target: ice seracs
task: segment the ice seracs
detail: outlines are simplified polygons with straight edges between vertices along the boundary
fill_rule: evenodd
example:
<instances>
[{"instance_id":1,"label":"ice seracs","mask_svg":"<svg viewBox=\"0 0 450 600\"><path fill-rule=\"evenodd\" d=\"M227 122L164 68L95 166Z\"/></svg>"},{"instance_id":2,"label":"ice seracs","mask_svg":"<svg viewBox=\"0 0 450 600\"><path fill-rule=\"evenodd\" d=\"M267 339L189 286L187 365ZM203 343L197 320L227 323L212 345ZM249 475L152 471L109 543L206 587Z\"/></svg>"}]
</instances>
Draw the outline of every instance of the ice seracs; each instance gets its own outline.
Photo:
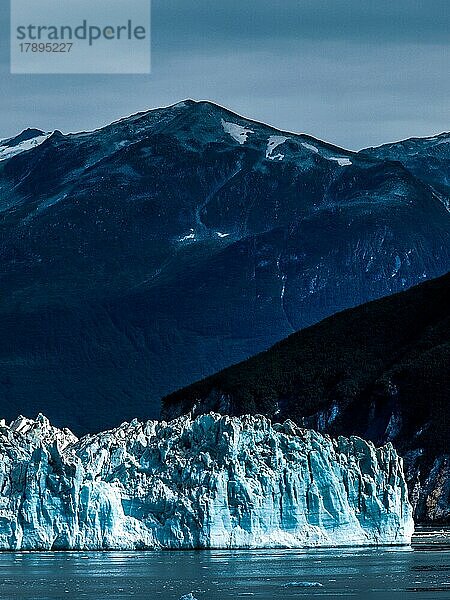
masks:
<instances>
[{"instance_id":1,"label":"ice seracs","mask_svg":"<svg viewBox=\"0 0 450 600\"><path fill-rule=\"evenodd\" d=\"M66 549L223 548L288 547L375 544L409 544L413 528L413 522L400 460L391 444L379 449L359 438L333 440L310 430L300 429L291 422L272 425L268 419L258 416L237 418L208 414L195 419L185 416L171 422L125 423L116 429L77 440L70 431L53 428L45 417L40 416L34 421L22 418L0 429L0 550Z\"/></svg>"},{"instance_id":2,"label":"ice seracs","mask_svg":"<svg viewBox=\"0 0 450 600\"><path fill-rule=\"evenodd\" d=\"M59 450L63 450L68 446L78 441L78 439L70 430L66 428L62 430L52 426L47 418L40 413L35 419L29 419L23 416L19 416L10 424L8 429L14 434L20 434L23 447L31 448L41 444L48 445L52 445L56 444ZM7 427L3 419L0 423L0 427Z\"/></svg>"}]
</instances>

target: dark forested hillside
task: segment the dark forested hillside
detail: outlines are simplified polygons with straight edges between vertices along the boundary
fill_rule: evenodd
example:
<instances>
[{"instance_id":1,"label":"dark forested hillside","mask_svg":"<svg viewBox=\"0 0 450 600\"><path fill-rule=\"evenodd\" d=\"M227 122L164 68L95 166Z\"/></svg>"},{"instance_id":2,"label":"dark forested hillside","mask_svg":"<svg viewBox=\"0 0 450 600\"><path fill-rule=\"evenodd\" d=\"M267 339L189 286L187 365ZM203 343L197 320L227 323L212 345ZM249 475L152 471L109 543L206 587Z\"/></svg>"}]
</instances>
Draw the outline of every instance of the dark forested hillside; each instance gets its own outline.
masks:
<instances>
[{"instance_id":1,"label":"dark forested hillside","mask_svg":"<svg viewBox=\"0 0 450 600\"><path fill-rule=\"evenodd\" d=\"M337 435L361 435L379 444L391 440L405 458L411 491L418 519L445 520L450 517L450 450L448 441L450 436L450 275L417 286L405 292L346 311L329 318L314 326L292 335L265 352L163 399L163 416L167 418L194 409L197 413L212 410L239 415L245 413L263 413L277 420L292 419L298 423Z\"/></svg>"}]
</instances>

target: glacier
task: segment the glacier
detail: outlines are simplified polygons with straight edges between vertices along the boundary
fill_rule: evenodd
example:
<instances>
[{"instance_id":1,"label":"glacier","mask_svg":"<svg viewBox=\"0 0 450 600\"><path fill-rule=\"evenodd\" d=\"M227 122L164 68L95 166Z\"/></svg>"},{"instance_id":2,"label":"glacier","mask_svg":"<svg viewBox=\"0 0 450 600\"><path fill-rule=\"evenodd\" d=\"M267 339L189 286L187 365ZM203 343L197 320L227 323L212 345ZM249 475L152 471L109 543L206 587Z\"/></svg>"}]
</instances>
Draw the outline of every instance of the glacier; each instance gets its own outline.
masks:
<instances>
[{"instance_id":1,"label":"glacier","mask_svg":"<svg viewBox=\"0 0 450 600\"><path fill-rule=\"evenodd\" d=\"M315 431L299 428L291 421L273 424L263 416L230 417L212 413L196 417L186 415L168 423L154 421L125 423L115 429L77 439L69 430L53 427L45 416L39 415L35 420L20 417L10 424L0 421L0 550L38 550L290 548L347 545L409 544L414 527L401 460L390 443L380 449L357 437L332 439Z\"/></svg>"}]
</instances>

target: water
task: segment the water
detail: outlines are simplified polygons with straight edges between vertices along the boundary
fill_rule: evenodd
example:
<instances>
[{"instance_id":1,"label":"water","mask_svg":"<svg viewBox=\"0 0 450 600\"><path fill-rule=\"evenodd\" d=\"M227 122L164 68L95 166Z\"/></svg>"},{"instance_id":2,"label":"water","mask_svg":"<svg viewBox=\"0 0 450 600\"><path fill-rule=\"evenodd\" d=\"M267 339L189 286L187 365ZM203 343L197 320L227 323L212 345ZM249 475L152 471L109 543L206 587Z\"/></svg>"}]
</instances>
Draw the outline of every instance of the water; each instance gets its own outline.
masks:
<instances>
[{"instance_id":1,"label":"water","mask_svg":"<svg viewBox=\"0 0 450 600\"><path fill-rule=\"evenodd\" d=\"M414 548L368 549L342 549L287 551L244 551L79 553L0 553L0 598L7 600L59 600L65 598L97 600L105 599L178 600L184 596L201 600L223 600L245 598L264 600L288 600L296 598L339 598L393 600L399 599L430 600L450 599L450 545L446 536L441 537L428 533L417 539Z\"/></svg>"}]
</instances>

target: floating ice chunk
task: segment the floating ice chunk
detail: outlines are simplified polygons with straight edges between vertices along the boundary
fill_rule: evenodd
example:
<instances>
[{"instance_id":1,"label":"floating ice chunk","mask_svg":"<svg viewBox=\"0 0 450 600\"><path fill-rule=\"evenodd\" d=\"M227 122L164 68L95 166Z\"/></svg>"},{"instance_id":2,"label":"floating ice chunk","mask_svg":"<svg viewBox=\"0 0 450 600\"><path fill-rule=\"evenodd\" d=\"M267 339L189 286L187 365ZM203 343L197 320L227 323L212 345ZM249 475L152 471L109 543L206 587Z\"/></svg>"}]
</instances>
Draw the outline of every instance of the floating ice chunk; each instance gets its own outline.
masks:
<instances>
[{"instance_id":1,"label":"floating ice chunk","mask_svg":"<svg viewBox=\"0 0 450 600\"><path fill-rule=\"evenodd\" d=\"M302 146L307 149L317 154L319 153L319 150L314 146L306 142L302 142Z\"/></svg>"},{"instance_id":2,"label":"floating ice chunk","mask_svg":"<svg viewBox=\"0 0 450 600\"><path fill-rule=\"evenodd\" d=\"M38 146L48 139L52 133L39 136L21 142L15 146L0 146L0 161L6 160L21 153L32 149Z\"/></svg>"},{"instance_id":3,"label":"floating ice chunk","mask_svg":"<svg viewBox=\"0 0 450 600\"><path fill-rule=\"evenodd\" d=\"M248 135L255 132L252 130L231 122L228 122L222 119L222 125L225 132L232 136L235 141L242 145L247 141Z\"/></svg>"},{"instance_id":4,"label":"floating ice chunk","mask_svg":"<svg viewBox=\"0 0 450 600\"><path fill-rule=\"evenodd\" d=\"M275 149L279 146L285 143L289 138L284 136L269 136L268 143L266 151L266 158L272 160L283 160L284 155L279 153L275 155L272 154Z\"/></svg>"}]
</instances>

